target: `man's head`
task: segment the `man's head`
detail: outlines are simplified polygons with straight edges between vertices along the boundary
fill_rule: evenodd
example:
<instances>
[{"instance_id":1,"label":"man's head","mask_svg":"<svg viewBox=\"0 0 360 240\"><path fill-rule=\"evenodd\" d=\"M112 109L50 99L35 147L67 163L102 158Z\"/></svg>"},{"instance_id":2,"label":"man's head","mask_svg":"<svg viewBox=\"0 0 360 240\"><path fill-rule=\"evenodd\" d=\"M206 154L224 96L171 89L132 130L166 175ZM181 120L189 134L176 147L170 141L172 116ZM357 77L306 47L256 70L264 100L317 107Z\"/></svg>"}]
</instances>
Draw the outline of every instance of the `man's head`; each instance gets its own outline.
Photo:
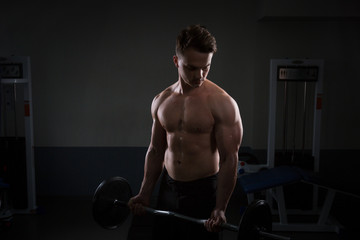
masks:
<instances>
[{"instance_id":1,"label":"man's head","mask_svg":"<svg viewBox=\"0 0 360 240\"><path fill-rule=\"evenodd\" d=\"M199 25L193 25L181 31L177 39L176 46L176 54L174 57L174 61L175 65L178 69L179 77L181 81L192 88L201 86L207 76L210 69L211 62L213 54L217 51L215 38L203 27Z\"/></svg>"},{"instance_id":2,"label":"man's head","mask_svg":"<svg viewBox=\"0 0 360 240\"><path fill-rule=\"evenodd\" d=\"M205 27L198 25L192 25L181 31L177 38L176 45L176 54L179 58L183 54L186 49L191 48L192 48L199 52L204 53L215 53L217 50L216 40L215 39Z\"/></svg>"}]
</instances>

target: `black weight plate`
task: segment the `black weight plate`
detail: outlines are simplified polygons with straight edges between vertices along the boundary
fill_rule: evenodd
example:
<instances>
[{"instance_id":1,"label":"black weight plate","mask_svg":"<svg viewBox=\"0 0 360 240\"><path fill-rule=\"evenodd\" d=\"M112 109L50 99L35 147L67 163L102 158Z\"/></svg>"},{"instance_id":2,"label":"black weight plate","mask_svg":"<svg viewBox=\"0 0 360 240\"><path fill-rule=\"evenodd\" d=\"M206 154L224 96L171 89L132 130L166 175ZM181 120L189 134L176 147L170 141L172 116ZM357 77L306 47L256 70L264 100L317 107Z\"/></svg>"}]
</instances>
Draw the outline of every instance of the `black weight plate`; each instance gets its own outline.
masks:
<instances>
[{"instance_id":1,"label":"black weight plate","mask_svg":"<svg viewBox=\"0 0 360 240\"><path fill-rule=\"evenodd\" d=\"M266 232L272 232L272 217L271 210L268 204L263 200L255 200L247 207L240 221L239 226L239 230L237 240L255 240L260 239L259 230Z\"/></svg>"},{"instance_id":2,"label":"black weight plate","mask_svg":"<svg viewBox=\"0 0 360 240\"><path fill-rule=\"evenodd\" d=\"M131 188L126 179L119 177L114 177L107 180L104 180L98 187L95 192L93 199L93 216L95 221L101 226L107 229L114 229L121 225L127 218L130 212L129 208L125 205L114 204L114 201L117 200L122 202L127 203L132 196Z\"/></svg>"}]
</instances>

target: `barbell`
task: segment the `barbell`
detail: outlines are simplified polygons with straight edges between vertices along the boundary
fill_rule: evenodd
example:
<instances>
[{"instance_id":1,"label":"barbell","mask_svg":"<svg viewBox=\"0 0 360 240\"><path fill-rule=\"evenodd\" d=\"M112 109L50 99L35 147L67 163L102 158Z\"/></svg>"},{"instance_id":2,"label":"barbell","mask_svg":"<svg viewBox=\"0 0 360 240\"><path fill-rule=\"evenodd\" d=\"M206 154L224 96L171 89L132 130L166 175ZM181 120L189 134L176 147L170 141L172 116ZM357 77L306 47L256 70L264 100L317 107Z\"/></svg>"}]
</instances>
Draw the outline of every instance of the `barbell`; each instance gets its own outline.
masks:
<instances>
[{"instance_id":1,"label":"barbell","mask_svg":"<svg viewBox=\"0 0 360 240\"><path fill-rule=\"evenodd\" d=\"M115 229L122 225L130 213L130 209L128 207L128 201L132 196L132 192L129 184L127 180L121 177L113 177L103 181L97 188L93 197L93 218L100 226L106 229ZM291 238L271 233L272 229L272 217L270 208L266 201L262 200L255 200L247 207L240 221L239 226L232 225L228 223L222 223L221 228L228 230L238 232L237 239L246 240L244 239L254 240L259 239L262 237L284 240L288 240ZM170 211L159 210L148 207L144 207L145 211L150 214L177 218L199 224L203 225L207 221L204 219L198 219Z\"/></svg>"}]
</instances>

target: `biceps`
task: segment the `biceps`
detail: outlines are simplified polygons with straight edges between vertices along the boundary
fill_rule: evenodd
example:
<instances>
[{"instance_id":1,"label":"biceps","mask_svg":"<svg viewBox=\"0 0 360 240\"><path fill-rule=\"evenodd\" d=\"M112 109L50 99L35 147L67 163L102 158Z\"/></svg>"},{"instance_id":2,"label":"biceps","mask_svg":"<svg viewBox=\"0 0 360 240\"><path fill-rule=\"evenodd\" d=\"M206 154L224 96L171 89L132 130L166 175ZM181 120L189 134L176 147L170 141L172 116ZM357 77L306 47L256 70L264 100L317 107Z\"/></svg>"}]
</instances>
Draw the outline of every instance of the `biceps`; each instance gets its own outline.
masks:
<instances>
[{"instance_id":1,"label":"biceps","mask_svg":"<svg viewBox=\"0 0 360 240\"><path fill-rule=\"evenodd\" d=\"M218 125L215 132L217 145L220 156L220 159L224 159L229 155L234 155L234 153L237 157L238 152L242 139L242 126L241 121L237 121L237 122L231 125L226 125L222 124Z\"/></svg>"}]
</instances>

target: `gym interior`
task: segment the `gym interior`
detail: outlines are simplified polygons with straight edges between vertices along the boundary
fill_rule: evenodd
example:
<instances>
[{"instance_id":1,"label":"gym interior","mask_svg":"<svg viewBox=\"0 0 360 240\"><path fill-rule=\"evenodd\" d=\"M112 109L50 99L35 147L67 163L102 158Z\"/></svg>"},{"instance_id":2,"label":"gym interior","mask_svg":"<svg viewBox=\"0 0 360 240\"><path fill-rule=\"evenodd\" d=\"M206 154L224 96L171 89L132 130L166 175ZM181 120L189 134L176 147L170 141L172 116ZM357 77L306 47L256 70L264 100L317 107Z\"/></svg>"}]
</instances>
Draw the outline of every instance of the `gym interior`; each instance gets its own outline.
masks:
<instances>
[{"instance_id":1,"label":"gym interior","mask_svg":"<svg viewBox=\"0 0 360 240\"><path fill-rule=\"evenodd\" d=\"M218 46L208 78L226 90L238 103L244 127L244 135L239 154L238 180L227 211L227 221L237 226L247 206L255 199L265 199L271 207L273 224L272 232L293 239L354 239L359 234L360 188L358 173L360 168L360 120L358 94L360 75L357 69L360 64L360 4L356 1L322 0L306 1L266 0L218 1L114 1L110 0L72 1L14 1L1 2L0 13L1 125L0 132L0 236L2 240L16 239L147 239L151 235L152 215L137 219L130 214L119 228L110 231L98 225L93 216L93 197L96 189L103 180L119 175L128 181L134 195L139 191L144 172L144 159L150 139L152 122L150 107L154 96L177 80L177 72L172 60L175 47L175 39L180 29L192 24L205 25L216 38ZM239 233L223 230L221 239L236 239Z\"/></svg>"}]
</instances>

